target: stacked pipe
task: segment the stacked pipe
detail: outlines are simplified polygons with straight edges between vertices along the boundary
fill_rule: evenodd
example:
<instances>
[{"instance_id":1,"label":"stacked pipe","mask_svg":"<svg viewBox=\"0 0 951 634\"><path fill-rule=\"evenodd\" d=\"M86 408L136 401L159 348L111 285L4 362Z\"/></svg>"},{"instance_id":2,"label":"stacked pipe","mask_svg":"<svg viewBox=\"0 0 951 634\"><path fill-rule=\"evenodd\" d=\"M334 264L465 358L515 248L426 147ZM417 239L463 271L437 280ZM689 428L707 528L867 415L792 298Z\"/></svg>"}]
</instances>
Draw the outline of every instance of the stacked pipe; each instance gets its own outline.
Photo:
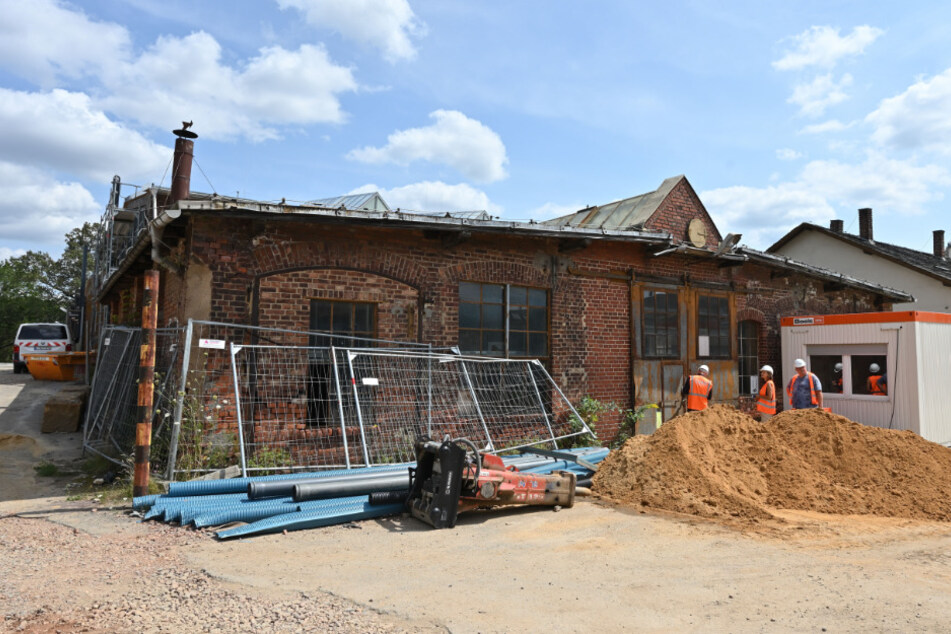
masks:
<instances>
[{"instance_id":1,"label":"stacked pipe","mask_svg":"<svg viewBox=\"0 0 951 634\"><path fill-rule=\"evenodd\" d=\"M409 464L218 480L171 483L167 494L134 497L133 507L143 512L143 518L203 528L241 522L245 524L219 530L216 535L221 539L258 534L319 527L398 514L403 510L403 502L391 501L380 504L370 504L370 494L406 491L409 486ZM505 464L525 472L542 474L557 471L570 471L577 474L580 481L591 478L592 471L574 461L529 455L502 457ZM608 455L608 449L595 447L560 451L582 458L588 464L598 464Z\"/></svg>"}]
</instances>

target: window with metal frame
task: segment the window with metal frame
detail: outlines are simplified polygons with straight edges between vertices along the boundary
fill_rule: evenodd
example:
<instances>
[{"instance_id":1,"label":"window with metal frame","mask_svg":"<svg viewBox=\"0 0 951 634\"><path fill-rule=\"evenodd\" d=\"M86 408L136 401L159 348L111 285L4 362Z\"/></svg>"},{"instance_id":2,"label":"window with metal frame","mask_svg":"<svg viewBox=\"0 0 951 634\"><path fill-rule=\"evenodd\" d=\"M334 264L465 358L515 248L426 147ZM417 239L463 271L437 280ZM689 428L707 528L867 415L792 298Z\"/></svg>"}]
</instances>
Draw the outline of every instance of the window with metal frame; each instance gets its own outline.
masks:
<instances>
[{"instance_id":1,"label":"window with metal frame","mask_svg":"<svg viewBox=\"0 0 951 634\"><path fill-rule=\"evenodd\" d=\"M312 426L323 426L334 423L336 396L336 387L329 347L333 346L346 347L370 347L371 342L360 341L356 342L350 337L375 338L377 327L377 307L375 303L314 299L310 303L310 330L331 333L338 336L332 338L310 335L310 347L319 348L310 352L309 377L307 384L307 425Z\"/></svg>"},{"instance_id":2,"label":"window with metal frame","mask_svg":"<svg viewBox=\"0 0 951 634\"><path fill-rule=\"evenodd\" d=\"M723 296L701 295L698 298L697 323L698 342L697 353L698 358L731 358L729 303L728 298Z\"/></svg>"},{"instance_id":3,"label":"window with metal frame","mask_svg":"<svg viewBox=\"0 0 951 634\"><path fill-rule=\"evenodd\" d=\"M653 289L645 289L642 296L643 300L642 323L643 356L655 358L675 358L680 356L679 341L679 311L678 296L677 291Z\"/></svg>"},{"instance_id":4,"label":"window with metal frame","mask_svg":"<svg viewBox=\"0 0 951 634\"><path fill-rule=\"evenodd\" d=\"M375 338L376 334L376 304L368 302L356 302L315 299L310 301L310 330L331 333L342 336L334 338L334 343L330 344L326 338L311 336L311 346L353 346L350 337Z\"/></svg>"},{"instance_id":5,"label":"window with metal frame","mask_svg":"<svg viewBox=\"0 0 951 634\"><path fill-rule=\"evenodd\" d=\"M759 333L760 325L754 321L747 320L739 322L738 333L738 340L739 356L738 360L739 388L739 394L756 394L759 389L759 360L758 353Z\"/></svg>"},{"instance_id":6,"label":"window with metal frame","mask_svg":"<svg viewBox=\"0 0 951 634\"><path fill-rule=\"evenodd\" d=\"M547 290L516 285L469 282L460 282L459 287L459 348L463 353L516 358L547 358L549 354L549 299Z\"/></svg>"}]
</instances>

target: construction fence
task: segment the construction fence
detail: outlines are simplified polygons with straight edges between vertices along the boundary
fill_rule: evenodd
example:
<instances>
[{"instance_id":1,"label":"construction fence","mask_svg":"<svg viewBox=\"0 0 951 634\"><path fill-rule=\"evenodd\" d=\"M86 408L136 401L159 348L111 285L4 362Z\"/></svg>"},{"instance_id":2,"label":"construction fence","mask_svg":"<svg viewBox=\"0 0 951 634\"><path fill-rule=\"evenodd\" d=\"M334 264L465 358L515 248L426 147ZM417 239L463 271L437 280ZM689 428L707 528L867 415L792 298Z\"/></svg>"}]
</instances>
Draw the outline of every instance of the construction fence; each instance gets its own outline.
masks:
<instances>
[{"instance_id":1,"label":"construction fence","mask_svg":"<svg viewBox=\"0 0 951 634\"><path fill-rule=\"evenodd\" d=\"M186 328L158 330L151 470L170 479L186 479L237 464L244 473L360 467L413 461L413 443L418 435L466 437L487 450L498 452L536 444L558 447L566 439L590 432L539 361L468 357L424 344L375 340L317 332L305 332L190 320ZM100 338L99 358L87 412L84 443L88 449L123 464L131 464L136 422L137 376L141 341L139 328L106 327Z\"/></svg>"}]
</instances>

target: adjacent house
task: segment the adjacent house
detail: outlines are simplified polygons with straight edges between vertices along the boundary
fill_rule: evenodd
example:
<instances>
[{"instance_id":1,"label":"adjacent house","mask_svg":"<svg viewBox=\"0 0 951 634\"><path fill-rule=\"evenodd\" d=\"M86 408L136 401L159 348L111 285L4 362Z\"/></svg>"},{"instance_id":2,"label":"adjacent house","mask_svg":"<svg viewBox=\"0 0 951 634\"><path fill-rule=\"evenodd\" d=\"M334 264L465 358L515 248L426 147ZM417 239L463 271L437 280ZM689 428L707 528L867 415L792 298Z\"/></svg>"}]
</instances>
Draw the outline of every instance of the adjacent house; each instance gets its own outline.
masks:
<instances>
[{"instance_id":1,"label":"adjacent house","mask_svg":"<svg viewBox=\"0 0 951 634\"><path fill-rule=\"evenodd\" d=\"M97 296L113 323L137 323L143 271L160 268L159 325L182 324L189 318L431 343L481 355L540 358L571 400L588 395L627 408L646 403L658 403L667 417L674 411L684 377L702 363L711 367L715 400L735 401L756 389L757 367L766 362L776 367L779 382L786 371L780 360L780 320L781 316L880 311L914 300L910 293L786 257L737 246L739 235L723 237L685 176L668 178L654 191L543 223L504 221L481 212L422 214L392 210L377 194L295 204L259 201L190 192L183 164L190 163L190 140L177 152L172 190L152 187L116 204L112 218L130 225L109 235L129 236L99 269ZM609 439L617 432L619 417L599 420L599 435Z\"/></svg>"},{"instance_id":2,"label":"adjacent house","mask_svg":"<svg viewBox=\"0 0 951 634\"><path fill-rule=\"evenodd\" d=\"M900 302L895 304L893 309L938 312L951 312L951 262L944 230L933 230L933 251L928 253L874 239L872 208L859 209L859 235L845 233L842 219L832 220L828 229L808 222L800 224L767 249L767 252L792 258L863 279L875 281L889 287L901 289L915 297L914 303Z\"/></svg>"}]
</instances>

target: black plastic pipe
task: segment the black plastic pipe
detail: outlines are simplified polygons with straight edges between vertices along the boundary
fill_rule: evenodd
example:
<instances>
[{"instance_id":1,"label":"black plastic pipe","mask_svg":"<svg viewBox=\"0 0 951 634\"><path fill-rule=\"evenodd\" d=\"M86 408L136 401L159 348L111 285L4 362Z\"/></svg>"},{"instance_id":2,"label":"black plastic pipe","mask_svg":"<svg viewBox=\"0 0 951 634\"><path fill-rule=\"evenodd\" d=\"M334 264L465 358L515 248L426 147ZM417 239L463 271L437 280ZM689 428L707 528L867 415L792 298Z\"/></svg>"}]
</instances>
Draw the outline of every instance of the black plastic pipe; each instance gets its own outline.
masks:
<instances>
[{"instance_id":1,"label":"black plastic pipe","mask_svg":"<svg viewBox=\"0 0 951 634\"><path fill-rule=\"evenodd\" d=\"M294 487L299 484L352 482L359 481L378 481L393 478L403 478L403 481L408 481L408 471L389 470L376 473L363 473L319 478L311 477L294 479L248 482L248 499L259 499L273 497L285 497L293 495Z\"/></svg>"},{"instance_id":2,"label":"black plastic pipe","mask_svg":"<svg viewBox=\"0 0 951 634\"><path fill-rule=\"evenodd\" d=\"M389 479L364 480L345 482L319 482L294 485L293 499L298 502L331 498L357 496L387 491L404 490L409 488L409 472L401 475L395 475Z\"/></svg>"}]
</instances>

